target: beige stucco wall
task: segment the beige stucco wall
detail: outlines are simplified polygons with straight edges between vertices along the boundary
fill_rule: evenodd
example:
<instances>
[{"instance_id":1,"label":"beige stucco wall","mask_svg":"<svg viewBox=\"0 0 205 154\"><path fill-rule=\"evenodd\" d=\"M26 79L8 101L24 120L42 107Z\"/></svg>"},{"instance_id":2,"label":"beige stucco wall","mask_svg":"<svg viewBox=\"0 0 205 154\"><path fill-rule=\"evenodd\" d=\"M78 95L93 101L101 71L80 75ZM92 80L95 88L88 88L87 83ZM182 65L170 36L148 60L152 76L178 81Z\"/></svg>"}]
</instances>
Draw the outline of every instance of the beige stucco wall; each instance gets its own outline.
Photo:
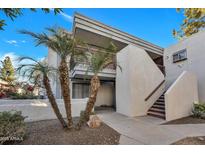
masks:
<instances>
[{"instance_id":1,"label":"beige stucco wall","mask_svg":"<svg viewBox=\"0 0 205 154\"><path fill-rule=\"evenodd\" d=\"M29 121L36 121L50 119L56 119L56 117L53 111L49 102L45 99L46 100L0 100L0 112L4 111L8 111L13 110L22 111L22 114L28 117L24 120ZM73 117L77 117L79 116L81 111L85 109L87 101L87 99L72 99L72 115ZM57 100L58 106L64 118L65 117L66 119L66 114L63 101L62 99L59 99Z\"/></svg>"},{"instance_id":2,"label":"beige stucco wall","mask_svg":"<svg viewBox=\"0 0 205 154\"><path fill-rule=\"evenodd\" d=\"M102 84L98 92L97 98L95 106L99 106L103 105L110 106L114 105L114 95L115 97L114 90L114 85L110 83L106 83Z\"/></svg>"},{"instance_id":3,"label":"beige stucco wall","mask_svg":"<svg viewBox=\"0 0 205 154\"><path fill-rule=\"evenodd\" d=\"M156 100L163 92L163 86L147 101L145 101L145 98L164 80L164 76L156 65L146 51L137 47L132 45L128 45L128 46L121 50L117 55L117 63L122 67L122 73L120 69L121 68L117 68L116 83L116 106L117 112L124 114L128 116L139 116L146 115L147 111Z\"/></svg>"},{"instance_id":4,"label":"beige stucco wall","mask_svg":"<svg viewBox=\"0 0 205 154\"><path fill-rule=\"evenodd\" d=\"M203 102L205 102L205 53L205 42L204 44L205 36L205 31L196 34L184 40L180 41L180 42L165 49L164 54L164 63L166 71L166 87L168 88L177 78L184 70L192 72L197 75L198 84L199 100ZM173 58L172 57L173 53L186 48L187 50L187 60L181 62L175 63L172 62Z\"/></svg>"},{"instance_id":5,"label":"beige stucco wall","mask_svg":"<svg viewBox=\"0 0 205 154\"><path fill-rule=\"evenodd\" d=\"M198 94L197 79L196 75L190 72L184 71L170 87L166 92L165 95L165 102L166 116L166 120L168 121L181 118L190 115L193 107L193 103L196 101L198 101Z\"/></svg>"}]
</instances>

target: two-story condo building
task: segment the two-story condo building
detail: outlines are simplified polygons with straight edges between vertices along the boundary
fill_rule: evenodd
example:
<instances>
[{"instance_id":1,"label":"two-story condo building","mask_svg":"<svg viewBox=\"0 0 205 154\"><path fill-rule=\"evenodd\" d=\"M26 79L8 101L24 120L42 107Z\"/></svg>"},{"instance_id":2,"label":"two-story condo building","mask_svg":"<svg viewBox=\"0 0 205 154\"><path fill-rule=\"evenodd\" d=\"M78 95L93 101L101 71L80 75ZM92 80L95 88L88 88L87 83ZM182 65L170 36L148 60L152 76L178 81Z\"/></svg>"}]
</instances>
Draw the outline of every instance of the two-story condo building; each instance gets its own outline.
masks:
<instances>
[{"instance_id":1,"label":"two-story condo building","mask_svg":"<svg viewBox=\"0 0 205 154\"><path fill-rule=\"evenodd\" d=\"M115 108L117 112L129 116L143 116L148 114L154 116L171 120L186 116L190 114L194 101L198 101L198 89L200 101L205 99L205 81L205 73L199 68L205 66L200 55L205 55L202 50L204 45L201 38L205 38L205 33L197 34L183 41L176 45L166 49L164 49L156 45L124 32L106 25L77 13L74 16L72 35L77 38L79 38L89 44L90 47L94 50L97 48L106 48L111 39L116 46L118 50L116 61L120 66L122 70L114 66L110 66L99 73L101 85L97 98L96 106L111 106ZM89 94L89 81L93 73L91 72L86 73L88 65L80 61L76 66L71 69L70 73L71 93L73 99L80 99L87 98ZM56 53L49 49L47 59L49 64L56 67L59 65L59 57ZM58 78L52 80L52 88L56 98L62 98ZM202 85L198 87L197 79Z\"/></svg>"}]
</instances>

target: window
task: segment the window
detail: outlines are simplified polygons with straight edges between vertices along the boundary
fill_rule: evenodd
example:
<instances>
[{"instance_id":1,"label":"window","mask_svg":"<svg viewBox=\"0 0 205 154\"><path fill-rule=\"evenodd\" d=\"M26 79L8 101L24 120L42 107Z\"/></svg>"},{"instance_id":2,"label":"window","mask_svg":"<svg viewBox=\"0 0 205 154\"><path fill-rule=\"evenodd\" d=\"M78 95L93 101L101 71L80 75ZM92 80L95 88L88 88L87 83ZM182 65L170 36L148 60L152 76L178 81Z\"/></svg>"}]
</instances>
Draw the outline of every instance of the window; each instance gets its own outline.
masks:
<instances>
[{"instance_id":1,"label":"window","mask_svg":"<svg viewBox=\"0 0 205 154\"><path fill-rule=\"evenodd\" d=\"M182 49L184 50L181 50L173 54L173 63L174 63L188 59L187 58L187 53L186 49Z\"/></svg>"},{"instance_id":2,"label":"window","mask_svg":"<svg viewBox=\"0 0 205 154\"><path fill-rule=\"evenodd\" d=\"M89 84L87 83L73 83L72 90L72 98L80 99L81 98L85 98L89 97Z\"/></svg>"}]
</instances>

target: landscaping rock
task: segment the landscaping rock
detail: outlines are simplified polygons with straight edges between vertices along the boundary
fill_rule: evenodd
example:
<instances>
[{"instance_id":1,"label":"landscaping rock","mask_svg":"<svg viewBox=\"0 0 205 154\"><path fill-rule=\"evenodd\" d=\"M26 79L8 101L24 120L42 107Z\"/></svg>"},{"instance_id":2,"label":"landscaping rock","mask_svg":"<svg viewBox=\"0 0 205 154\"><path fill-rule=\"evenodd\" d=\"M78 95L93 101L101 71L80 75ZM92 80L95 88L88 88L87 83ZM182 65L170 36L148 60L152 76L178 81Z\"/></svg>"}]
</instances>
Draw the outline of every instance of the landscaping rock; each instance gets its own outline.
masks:
<instances>
[{"instance_id":1,"label":"landscaping rock","mask_svg":"<svg viewBox=\"0 0 205 154\"><path fill-rule=\"evenodd\" d=\"M99 118L99 117L95 115L91 115L88 122L87 123L90 128L96 128L100 127L102 122Z\"/></svg>"},{"instance_id":2,"label":"landscaping rock","mask_svg":"<svg viewBox=\"0 0 205 154\"><path fill-rule=\"evenodd\" d=\"M205 139L205 138L201 137L199 137L197 138L201 141L204 141Z\"/></svg>"},{"instance_id":3,"label":"landscaping rock","mask_svg":"<svg viewBox=\"0 0 205 154\"><path fill-rule=\"evenodd\" d=\"M27 133L25 138L26 139L21 142L17 142L13 144L34 145L114 145L119 144L120 134L116 131L102 122L100 127L96 129L94 129L90 128L85 125L82 126L80 130L74 130L76 129L69 130L63 129L59 121L55 119L56 120L44 120L26 123ZM79 118L73 118L73 122L76 123L79 121Z\"/></svg>"}]
</instances>

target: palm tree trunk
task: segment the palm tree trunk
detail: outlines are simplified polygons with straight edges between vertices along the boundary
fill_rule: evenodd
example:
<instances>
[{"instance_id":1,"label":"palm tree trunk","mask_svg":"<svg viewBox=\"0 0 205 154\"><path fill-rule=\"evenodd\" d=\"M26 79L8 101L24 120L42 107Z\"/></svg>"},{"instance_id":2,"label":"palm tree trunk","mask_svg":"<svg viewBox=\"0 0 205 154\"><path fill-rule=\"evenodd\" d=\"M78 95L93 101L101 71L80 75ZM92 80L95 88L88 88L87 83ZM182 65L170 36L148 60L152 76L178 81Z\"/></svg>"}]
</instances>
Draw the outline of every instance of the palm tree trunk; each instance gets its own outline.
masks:
<instances>
[{"instance_id":1,"label":"palm tree trunk","mask_svg":"<svg viewBox=\"0 0 205 154\"><path fill-rule=\"evenodd\" d=\"M90 82L91 87L90 88L90 93L88 101L86 107L84 115L85 120L88 121L89 119L89 117L94 107L96 100L98 91L100 87L100 81L98 76L96 75L94 76L93 76Z\"/></svg>"},{"instance_id":2,"label":"palm tree trunk","mask_svg":"<svg viewBox=\"0 0 205 154\"><path fill-rule=\"evenodd\" d=\"M66 60L62 59L59 67L59 76L61 87L62 94L64 102L66 112L67 116L68 126L69 129L72 128L73 123L72 119L71 106L70 89L69 84L69 72Z\"/></svg>"},{"instance_id":3,"label":"palm tree trunk","mask_svg":"<svg viewBox=\"0 0 205 154\"><path fill-rule=\"evenodd\" d=\"M100 81L98 76L96 75L94 76L93 76L90 82L90 93L88 101L84 112L82 114L81 112L80 118L76 126L76 129L79 130L83 124L89 120L89 117L92 111L96 101L98 91L100 87Z\"/></svg>"},{"instance_id":4,"label":"palm tree trunk","mask_svg":"<svg viewBox=\"0 0 205 154\"><path fill-rule=\"evenodd\" d=\"M54 96L51 89L50 82L48 77L44 75L43 79L43 83L45 87L46 91L49 101L50 102L54 112L55 113L63 128L67 127L67 125L62 116L58 107Z\"/></svg>"}]
</instances>

